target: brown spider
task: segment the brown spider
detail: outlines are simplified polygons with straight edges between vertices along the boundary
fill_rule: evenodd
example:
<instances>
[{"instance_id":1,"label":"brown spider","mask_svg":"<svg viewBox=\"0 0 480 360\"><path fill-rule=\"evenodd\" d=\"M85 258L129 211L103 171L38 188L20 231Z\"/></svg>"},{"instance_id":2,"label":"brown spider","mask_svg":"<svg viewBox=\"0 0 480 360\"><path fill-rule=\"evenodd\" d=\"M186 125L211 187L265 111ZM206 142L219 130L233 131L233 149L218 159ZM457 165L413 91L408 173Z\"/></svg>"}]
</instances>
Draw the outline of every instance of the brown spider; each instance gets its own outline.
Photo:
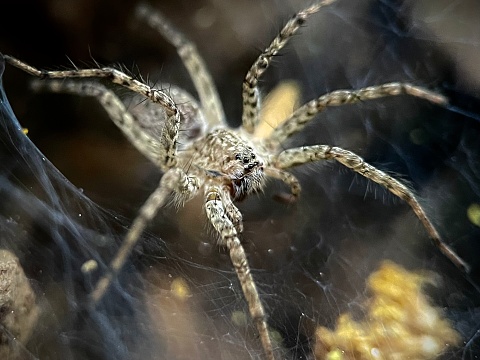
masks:
<instances>
[{"instance_id":1,"label":"brown spider","mask_svg":"<svg viewBox=\"0 0 480 360\"><path fill-rule=\"evenodd\" d=\"M199 96L199 102L180 88L168 84L169 92L150 86L114 68L79 69L63 71L42 71L10 56L5 56L6 62L46 81L36 81L34 86L56 92L63 92L95 97L103 106L113 121L137 149L164 172L159 184L140 209L118 252L110 263L110 271L101 278L90 296L94 305L99 302L120 270L145 229L173 193L175 204L180 206L200 193L204 199L206 216L220 238L219 245L227 247L249 308L250 314L257 327L266 359L274 359L274 352L266 321L266 316L239 237L242 232L242 215L234 203L263 189L267 177L279 178L290 187L292 199L299 197L301 188L297 179L288 170L295 166L319 160L335 160L365 177L381 185L406 202L413 210L438 248L456 265L466 271L467 265L442 240L412 192L398 180L368 164L359 156L350 151L328 145L315 145L282 150L281 144L292 135L300 131L320 112L328 107L405 94L421 98L438 105L447 105L447 100L444 96L411 84L395 82L356 90L339 90L328 93L310 101L297 109L266 138L254 137L259 118L260 104L258 80L269 66L272 59L302 25L308 17L335 0L323 0L299 12L292 17L250 68L243 83L243 107L242 126L236 130L228 127L217 91L202 59L193 44L179 32L160 14L144 4L137 7L137 15L151 27L155 29L176 48L191 77ZM95 81L74 81L69 78L105 78L151 100L141 112L130 112L114 92ZM180 153L178 149L179 129L192 124L197 127L186 135L187 141Z\"/></svg>"}]
</instances>

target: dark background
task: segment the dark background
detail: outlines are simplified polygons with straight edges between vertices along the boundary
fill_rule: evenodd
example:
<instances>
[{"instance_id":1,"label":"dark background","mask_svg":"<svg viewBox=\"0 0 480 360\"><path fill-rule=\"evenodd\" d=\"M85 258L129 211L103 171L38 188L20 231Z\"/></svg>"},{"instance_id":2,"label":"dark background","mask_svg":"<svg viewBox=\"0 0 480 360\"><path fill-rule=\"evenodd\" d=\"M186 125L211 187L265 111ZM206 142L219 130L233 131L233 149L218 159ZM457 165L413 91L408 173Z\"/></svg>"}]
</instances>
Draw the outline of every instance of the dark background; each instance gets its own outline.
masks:
<instances>
[{"instance_id":1,"label":"dark background","mask_svg":"<svg viewBox=\"0 0 480 360\"><path fill-rule=\"evenodd\" d=\"M452 108L442 109L406 96L325 111L308 129L287 142L286 147L320 143L340 146L358 153L370 163L403 179L414 189L444 239L473 267L467 278L433 247L410 209L392 195L336 164L312 164L295 170L303 186L302 199L294 206L279 205L270 198L284 189L281 183L272 183L263 195L253 197L240 205L245 217L244 243L272 326L282 335L288 358L302 358L309 350L315 325L333 325L339 313L358 310L364 296L364 281L383 259L391 259L409 268L435 270L443 280L439 288L430 290L433 300L446 311L467 343L465 349L446 354L446 358L473 358L478 352L478 305L479 227L468 221L467 207L480 202L478 163L480 126L478 109L480 92L478 3L474 1L365 1L352 3L341 1L315 15L278 57L260 84L265 94L283 79L294 79L301 84L303 101L335 89L356 88L392 81L410 81L445 93L452 100ZM35 335L27 351L42 358L154 358L162 350L168 359L176 349L171 338L195 353L179 353L177 357L254 358L260 354L250 331L236 327L231 315L246 308L227 255L214 245L197 203L178 212L169 208L161 213L128 265L121 285L109 295L106 307L94 312L81 308L92 279L76 275L75 269L91 256L108 262L125 229L160 177L160 173L127 142L94 100L64 95L34 94L28 88L30 77L7 65L3 86L21 125L29 129L29 138L68 179L105 210L99 209L74 190L63 190L62 180L32 150L8 144L2 172L20 193L4 195L3 217L20 215L15 223L27 232L20 247L14 237L4 239L5 246L15 248L29 277L34 280L49 313L48 340ZM194 93L192 85L174 50L164 40L133 18L134 1L5 1L0 12L0 50L42 69L59 69L94 65L94 60L105 65L120 64L151 79L174 83ZM241 110L241 82L250 65L294 11L306 6L302 1L162 1L154 4L196 43L214 77L230 124L239 125ZM185 307L157 298L177 276L188 282L193 296ZM26 216L28 202L26 194L33 194L46 203L58 200L65 217L60 220L49 210ZM70 218L79 211L84 219L73 218L67 236L49 223ZM164 313L188 313L186 326ZM46 190L42 173L54 178L60 184ZM152 315L151 305L164 309L163 323ZM23 156L25 165L9 166ZM24 140L3 138L3 144Z\"/></svg>"}]
</instances>

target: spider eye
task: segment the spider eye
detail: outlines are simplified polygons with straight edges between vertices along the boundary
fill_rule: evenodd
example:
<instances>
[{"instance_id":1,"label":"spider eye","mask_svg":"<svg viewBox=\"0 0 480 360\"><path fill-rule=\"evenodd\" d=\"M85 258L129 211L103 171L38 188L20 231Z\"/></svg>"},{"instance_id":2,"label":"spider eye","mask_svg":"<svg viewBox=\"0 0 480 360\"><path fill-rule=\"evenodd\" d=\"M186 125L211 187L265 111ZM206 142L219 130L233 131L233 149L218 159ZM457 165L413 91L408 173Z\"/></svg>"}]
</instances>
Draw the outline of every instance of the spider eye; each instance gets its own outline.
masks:
<instances>
[{"instance_id":1,"label":"spider eye","mask_svg":"<svg viewBox=\"0 0 480 360\"><path fill-rule=\"evenodd\" d=\"M241 159L241 155L240 154L236 154L235 157L236 160L240 160Z\"/></svg>"},{"instance_id":2,"label":"spider eye","mask_svg":"<svg viewBox=\"0 0 480 360\"><path fill-rule=\"evenodd\" d=\"M249 162L248 158L244 157L243 159L243 163L246 164Z\"/></svg>"},{"instance_id":3,"label":"spider eye","mask_svg":"<svg viewBox=\"0 0 480 360\"><path fill-rule=\"evenodd\" d=\"M255 159L256 155L255 157L255 154L252 154L251 157L253 159Z\"/></svg>"}]
</instances>

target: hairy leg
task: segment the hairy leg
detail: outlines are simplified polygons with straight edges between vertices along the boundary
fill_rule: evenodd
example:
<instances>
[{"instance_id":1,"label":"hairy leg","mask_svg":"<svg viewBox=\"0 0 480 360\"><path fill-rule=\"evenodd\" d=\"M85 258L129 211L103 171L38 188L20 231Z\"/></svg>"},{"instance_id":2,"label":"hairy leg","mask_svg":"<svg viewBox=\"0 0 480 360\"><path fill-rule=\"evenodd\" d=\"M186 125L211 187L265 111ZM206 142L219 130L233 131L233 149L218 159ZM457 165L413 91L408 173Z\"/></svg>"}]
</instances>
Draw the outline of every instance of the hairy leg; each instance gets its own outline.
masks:
<instances>
[{"instance_id":1,"label":"hairy leg","mask_svg":"<svg viewBox=\"0 0 480 360\"><path fill-rule=\"evenodd\" d=\"M229 192L227 188L222 188L222 191L220 191L221 200L225 209L227 215L234 225L236 230L239 234L243 232L243 217L240 211L235 205L232 200Z\"/></svg>"},{"instance_id":2,"label":"hairy leg","mask_svg":"<svg viewBox=\"0 0 480 360\"><path fill-rule=\"evenodd\" d=\"M12 65L30 74L43 79L93 78L105 78L132 91L142 95L154 102L160 104L165 110L166 119L165 120L165 131L161 133L164 138L160 139L161 144L165 149L165 158L163 162L168 169L176 165L176 155L178 135L180 124L180 113L174 101L165 92L151 87L116 69L107 67L95 69L86 69L55 71L51 71L39 70L15 58L8 55L4 55L5 60Z\"/></svg>"},{"instance_id":3,"label":"hairy leg","mask_svg":"<svg viewBox=\"0 0 480 360\"><path fill-rule=\"evenodd\" d=\"M440 236L411 190L399 181L382 171L365 162L361 157L350 151L340 148L327 145L313 145L285 150L274 158L273 164L280 169L287 169L299 165L314 161L323 160L335 160L356 172L382 186L406 202L412 209L423 225L436 246L458 267L467 273L470 267L442 240Z\"/></svg>"},{"instance_id":4,"label":"hairy leg","mask_svg":"<svg viewBox=\"0 0 480 360\"><path fill-rule=\"evenodd\" d=\"M424 88L406 83L394 82L381 85L368 87L357 90L338 90L328 93L308 102L296 110L293 114L277 127L274 130L267 141L269 148L276 148L290 136L302 130L308 122L314 118L319 113L329 107L338 106L376 99L389 96L408 95L424 99L438 105L447 105L448 101L446 97Z\"/></svg>"},{"instance_id":5,"label":"hairy leg","mask_svg":"<svg viewBox=\"0 0 480 360\"><path fill-rule=\"evenodd\" d=\"M257 59L253 64L247 73L243 83L243 90L242 94L243 102L243 106L242 123L245 130L250 133L253 133L259 120L260 102L258 83L259 79L269 66L274 56L285 46L288 41L304 23L309 16L319 11L320 8L333 2L336 0L324 0L299 12L292 17L270 44Z\"/></svg>"},{"instance_id":6,"label":"hairy leg","mask_svg":"<svg viewBox=\"0 0 480 360\"><path fill-rule=\"evenodd\" d=\"M66 93L92 97L96 98L108 114L111 119L122 131L127 138L141 153L164 171L168 170L167 163L168 158L166 148L173 146L172 139L164 126L164 122L160 118L147 123L141 119L135 118L127 109L124 104L113 91L108 89L102 84L92 81L56 80L36 80L31 83L35 91L45 90L58 93ZM165 144L171 144L166 147Z\"/></svg>"},{"instance_id":7,"label":"hairy leg","mask_svg":"<svg viewBox=\"0 0 480 360\"><path fill-rule=\"evenodd\" d=\"M207 189L205 207L207 215L214 228L220 235L221 245L226 246L229 251L230 257L249 307L250 314L258 330L263 348L267 359L272 360L274 359L271 341L267 328L265 311L259 297L258 291L252 277L245 252L238 237L237 230L227 214L222 198L229 195L227 194L222 195L222 189L216 186L212 186Z\"/></svg>"},{"instance_id":8,"label":"hairy leg","mask_svg":"<svg viewBox=\"0 0 480 360\"><path fill-rule=\"evenodd\" d=\"M290 188L290 194L284 194L276 195L275 199L285 203L291 203L295 202L298 198L300 194L301 190L301 186L297 178L292 174L287 171L283 170L273 167L265 167L265 173L266 175L280 180L287 184Z\"/></svg>"},{"instance_id":9,"label":"hairy leg","mask_svg":"<svg viewBox=\"0 0 480 360\"><path fill-rule=\"evenodd\" d=\"M115 256L109 266L109 272L100 279L96 285L90 296L93 305L95 306L103 297L115 277L119 272L125 263L128 257L139 240L142 233L161 207L164 206L168 198L172 193L178 197L177 201L185 201L191 198L198 190L199 185L197 179L187 176L180 168L175 168L168 171L163 175L159 185L141 207L137 216L132 224Z\"/></svg>"},{"instance_id":10,"label":"hairy leg","mask_svg":"<svg viewBox=\"0 0 480 360\"><path fill-rule=\"evenodd\" d=\"M225 116L222 104L213 80L206 66L195 45L181 33L160 13L145 3L141 3L136 10L137 16L146 22L149 26L157 31L176 48L178 53L190 75L199 96L203 111L208 121L210 126L213 126L225 123Z\"/></svg>"}]
</instances>

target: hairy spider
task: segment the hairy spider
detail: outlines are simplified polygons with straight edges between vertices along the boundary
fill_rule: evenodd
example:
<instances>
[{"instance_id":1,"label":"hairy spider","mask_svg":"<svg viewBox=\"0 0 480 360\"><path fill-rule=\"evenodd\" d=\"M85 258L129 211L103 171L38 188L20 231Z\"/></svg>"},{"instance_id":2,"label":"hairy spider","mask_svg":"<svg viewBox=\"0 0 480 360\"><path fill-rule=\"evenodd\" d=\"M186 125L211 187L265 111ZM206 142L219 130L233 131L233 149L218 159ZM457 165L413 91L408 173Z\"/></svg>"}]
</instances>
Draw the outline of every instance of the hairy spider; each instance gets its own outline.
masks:
<instances>
[{"instance_id":1,"label":"hairy spider","mask_svg":"<svg viewBox=\"0 0 480 360\"><path fill-rule=\"evenodd\" d=\"M280 146L287 138L300 131L319 113L329 107L398 95L411 95L441 106L447 105L447 100L444 96L412 84L396 82L353 90L337 90L318 97L301 106L265 138L255 136L261 106L259 96L258 81L278 52L304 23L308 17L335 0L323 0L299 12L292 17L249 69L243 83L243 105L242 126L236 130L228 127L217 91L202 59L193 44L178 31L160 14L144 3L137 7L137 16L167 39L176 49L191 77L199 97L199 102L181 88L168 84L168 91L153 87L117 69L106 67L60 71L39 70L15 58L5 55L6 62L46 81L35 81L36 88L94 97L101 103L111 118L135 147L164 172L158 186L141 207L120 248L111 261L109 272L101 277L91 294L91 302L96 305L102 298L147 226L172 195L179 207L199 193L203 196L206 216L220 237L219 244L227 248L248 305L250 314L257 328L266 358L274 360L274 352L267 326L266 316L239 237L242 232L242 215L235 203L263 189L267 177L279 178L290 187L292 202L300 195L300 182L288 170L295 166L321 160L334 160L382 186L406 202L416 215L437 247L456 265L467 272L467 265L442 240L413 193L403 184L388 174L364 162L362 158L351 151L328 145L305 146L284 150ZM70 78L105 78L150 100L146 105L147 112L130 112L113 91L96 81L74 81ZM180 126L189 128L182 151L178 151Z\"/></svg>"}]
</instances>

